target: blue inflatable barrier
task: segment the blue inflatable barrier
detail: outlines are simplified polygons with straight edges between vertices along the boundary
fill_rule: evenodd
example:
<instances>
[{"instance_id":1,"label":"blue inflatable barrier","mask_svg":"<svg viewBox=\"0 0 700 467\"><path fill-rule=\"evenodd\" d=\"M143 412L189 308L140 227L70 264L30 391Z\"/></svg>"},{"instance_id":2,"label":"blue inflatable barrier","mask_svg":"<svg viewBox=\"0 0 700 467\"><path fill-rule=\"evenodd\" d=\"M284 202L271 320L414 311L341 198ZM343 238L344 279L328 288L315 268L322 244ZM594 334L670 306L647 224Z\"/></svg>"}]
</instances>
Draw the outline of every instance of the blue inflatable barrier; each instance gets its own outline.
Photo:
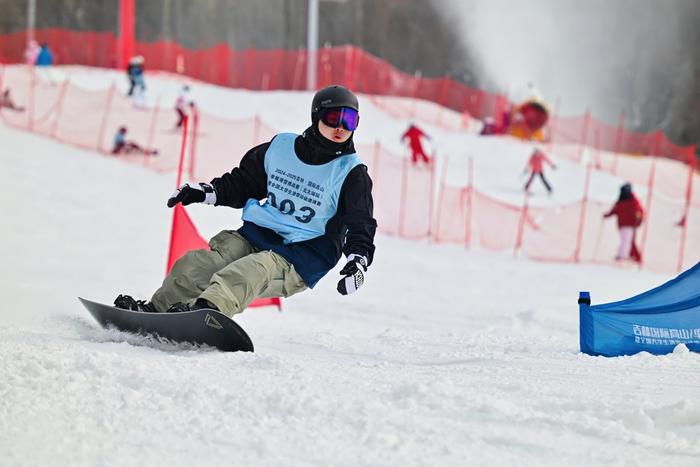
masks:
<instances>
[{"instance_id":1,"label":"blue inflatable barrier","mask_svg":"<svg viewBox=\"0 0 700 467\"><path fill-rule=\"evenodd\" d=\"M580 337L580 346L581 352L591 355L614 356L629 355L644 351L654 354L664 354L672 352L676 345L683 344L691 351L700 352L700 262L692 268L666 283L653 289L622 301L591 306L590 292L580 292L579 297Z\"/></svg>"}]
</instances>

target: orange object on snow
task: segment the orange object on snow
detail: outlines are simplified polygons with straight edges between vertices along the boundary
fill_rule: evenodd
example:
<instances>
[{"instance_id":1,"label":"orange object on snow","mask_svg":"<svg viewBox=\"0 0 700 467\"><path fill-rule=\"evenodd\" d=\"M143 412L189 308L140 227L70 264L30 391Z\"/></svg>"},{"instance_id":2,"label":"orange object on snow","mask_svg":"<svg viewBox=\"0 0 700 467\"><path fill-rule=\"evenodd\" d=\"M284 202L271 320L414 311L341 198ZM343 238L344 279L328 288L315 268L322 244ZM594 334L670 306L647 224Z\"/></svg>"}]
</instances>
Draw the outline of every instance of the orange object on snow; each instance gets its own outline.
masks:
<instances>
[{"instance_id":1,"label":"orange object on snow","mask_svg":"<svg viewBox=\"0 0 700 467\"><path fill-rule=\"evenodd\" d=\"M515 137L529 140L544 141L544 127L548 121L549 113L545 105L537 100L530 100L514 107L511 112L509 126L506 132Z\"/></svg>"}]
</instances>

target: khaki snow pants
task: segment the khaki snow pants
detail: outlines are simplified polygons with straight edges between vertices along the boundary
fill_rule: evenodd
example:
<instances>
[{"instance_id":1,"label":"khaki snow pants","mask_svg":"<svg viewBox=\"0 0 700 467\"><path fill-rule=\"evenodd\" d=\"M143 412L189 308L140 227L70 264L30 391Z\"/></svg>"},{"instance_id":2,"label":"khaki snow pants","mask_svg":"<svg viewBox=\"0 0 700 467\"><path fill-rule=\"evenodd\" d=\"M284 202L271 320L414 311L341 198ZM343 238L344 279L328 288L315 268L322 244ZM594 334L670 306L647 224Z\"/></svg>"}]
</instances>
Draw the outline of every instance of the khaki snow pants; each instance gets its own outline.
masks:
<instances>
[{"instance_id":1,"label":"khaki snow pants","mask_svg":"<svg viewBox=\"0 0 700 467\"><path fill-rule=\"evenodd\" d=\"M291 263L273 251L261 251L254 247L238 232L225 230L211 238L209 244L210 250L196 250L188 252L176 262L160 288L154 294L151 300L159 312L164 312L172 305L178 302L192 304L199 298L203 298L213 304L223 313L230 317L241 312L257 297L288 297L308 288Z\"/></svg>"}]
</instances>

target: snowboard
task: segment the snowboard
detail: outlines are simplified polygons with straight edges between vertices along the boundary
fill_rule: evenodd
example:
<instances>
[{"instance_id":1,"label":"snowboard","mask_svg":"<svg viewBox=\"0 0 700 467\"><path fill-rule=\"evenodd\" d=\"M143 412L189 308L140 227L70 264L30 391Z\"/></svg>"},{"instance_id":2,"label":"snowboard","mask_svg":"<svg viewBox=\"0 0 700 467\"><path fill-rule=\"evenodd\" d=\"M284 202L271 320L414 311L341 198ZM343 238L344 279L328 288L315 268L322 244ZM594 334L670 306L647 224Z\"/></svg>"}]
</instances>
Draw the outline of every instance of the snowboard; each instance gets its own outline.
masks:
<instances>
[{"instance_id":1,"label":"snowboard","mask_svg":"<svg viewBox=\"0 0 700 467\"><path fill-rule=\"evenodd\" d=\"M202 309L184 312L172 313L159 313L137 312L95 302L78 297L81 302L98 323L105 328L111 325L121 331L147 335L153 334L177 342L186 342L208 345L224 351L254 351L253 344L246 332L232 320L218 311L210 309Z\"/></svg>"}]
</instances>

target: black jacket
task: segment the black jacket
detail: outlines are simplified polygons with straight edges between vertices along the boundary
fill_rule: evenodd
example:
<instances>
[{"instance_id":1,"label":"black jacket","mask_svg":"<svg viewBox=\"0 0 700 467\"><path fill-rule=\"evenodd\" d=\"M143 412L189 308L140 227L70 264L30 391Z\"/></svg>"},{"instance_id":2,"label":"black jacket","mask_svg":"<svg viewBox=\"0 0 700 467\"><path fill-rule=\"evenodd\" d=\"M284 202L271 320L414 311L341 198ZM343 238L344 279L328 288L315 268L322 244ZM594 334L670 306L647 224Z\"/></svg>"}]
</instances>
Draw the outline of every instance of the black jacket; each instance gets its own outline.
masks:
<instances>
[{"instance_id":1,"label":"black jacket","mask_svg":"<svg viewBox=\"0 0 700 467\"><path fill-rule=\"evenodd\" d=\"M368 265L372 263L375 247L373 241L377 225L373 215L372 183L365 165L358 165L348 173L341 188L337 212L326 224L325 234L310 240L285 245L281 236L269 229L247 222L238 231L259 249L275 251L291 263L309 287L313 287L326 273L336 265L342 254L357 254L367 257ZM267 175L264 164L266 152L270 145L269 141L248 151L237 168L211 181L217 196L216 204L241 209L250 198L260 200L267 197ZM319 134L314 125L295 139L295 154L305 164L318 165L355 152L352 139L340 144L327 140Z\"/></svg>"},{"instance_id":2,"label":"black jacket","mask_svg":"<svg viewBox=\"0 0 700 467\"><path fill-rule=\"evenodd\" d=\"M132 79L139 75L142 75L144 71L143 69L143 65L139 64L129 64L127 67L127 74L130 79Z\"/></svg>"}]
</instances>

